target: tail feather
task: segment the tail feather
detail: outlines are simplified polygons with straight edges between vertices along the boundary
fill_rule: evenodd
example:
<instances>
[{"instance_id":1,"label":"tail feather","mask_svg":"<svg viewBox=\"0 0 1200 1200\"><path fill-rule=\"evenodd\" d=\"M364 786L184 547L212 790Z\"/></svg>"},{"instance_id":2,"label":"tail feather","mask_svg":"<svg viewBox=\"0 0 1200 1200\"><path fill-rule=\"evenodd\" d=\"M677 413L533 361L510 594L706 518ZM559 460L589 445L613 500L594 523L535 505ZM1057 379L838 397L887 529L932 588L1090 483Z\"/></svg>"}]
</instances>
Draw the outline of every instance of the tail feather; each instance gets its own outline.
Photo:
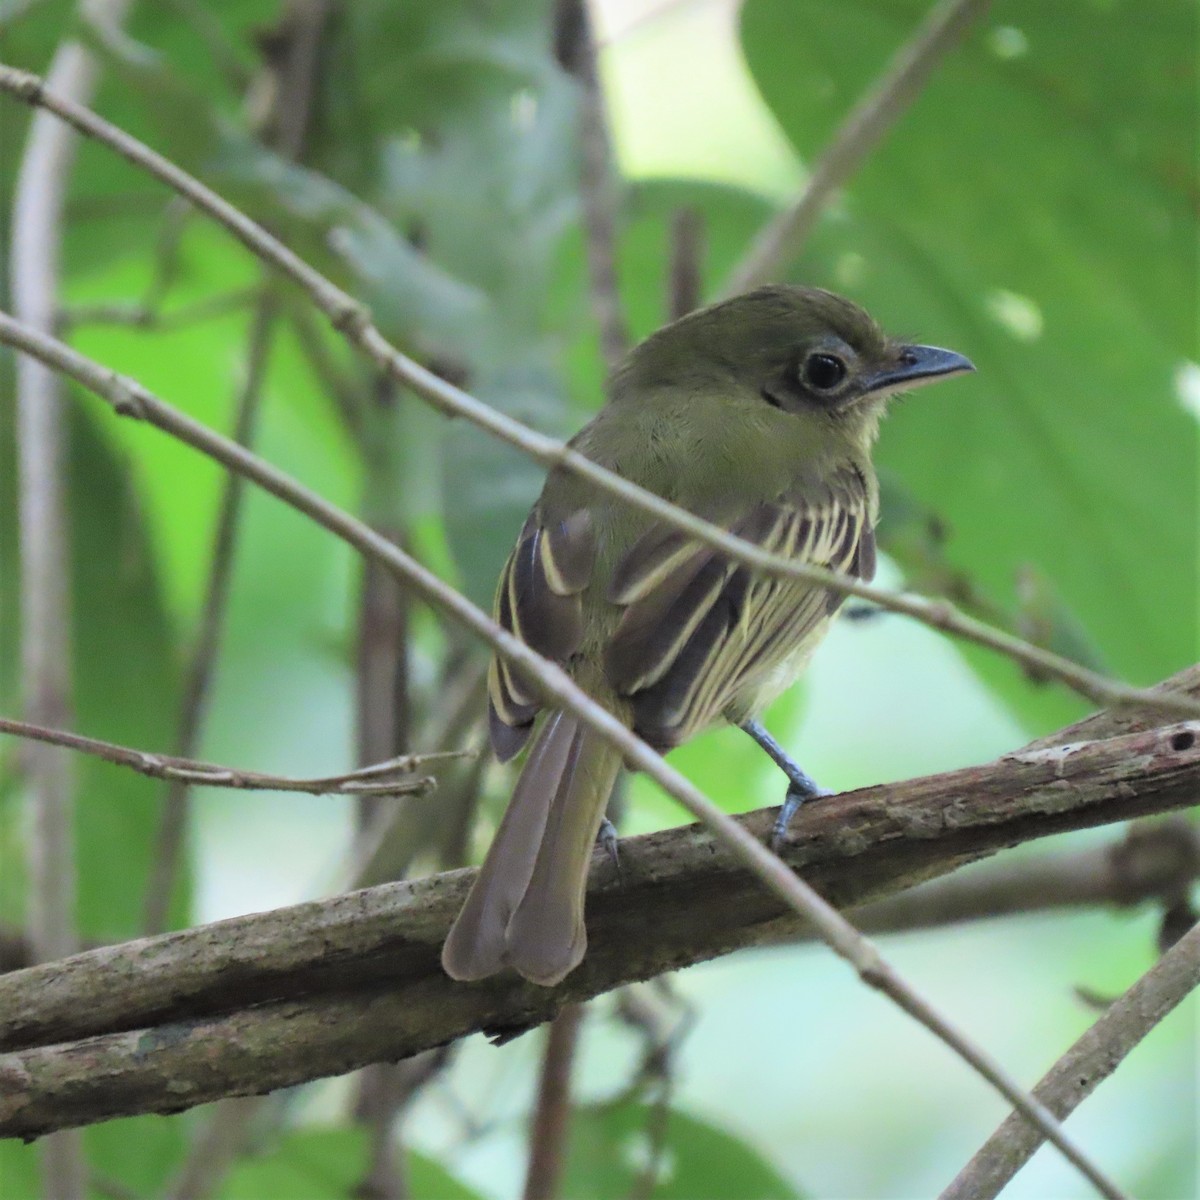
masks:
<instances>
[{"instance_id":1,"label":"tail feather","mask_svg":"<svg viewBox=\"0 0 1200 1200\"><path fill-rule=\"evenodd\" d=\"M539 731L488 853L473 886L445 942L442 953L443 968L453 979L475 980L496 972L504 966L505 930L528 885L543 836L549 811L568 759L572 739L559 733L561 715L553 714Z\"/></svg>"},{"instance_id":2,"label":"tail feather","mask_svg":"<svg viewBox=\"0 0 1200 1200\"><path fill-rule=\"evenodd\" d=\"M585 953L587 941L584 920L584 904L589 867L597 836L621 761L619 753L603 739L576 721L567 765L553 801L528 887L507 926L507 961L527 979L548 987L556 984L579 964Z\"/></svg>"},{"instance_id":3,"label":"tail feather","mask_svg":"<svg viewBox=\"0 0 1200 1200\"><path fill-rule=\"evenodd\" d=\"M587 948L582 911L591 853L620 762L620 754L569 714L552 714L537 734L511 800L478 877L442 949L442 964L448 975L462 981L482 978L510 965L531 981L548 986L555 984L577 965Z\"/></svg>"}]
</instances>

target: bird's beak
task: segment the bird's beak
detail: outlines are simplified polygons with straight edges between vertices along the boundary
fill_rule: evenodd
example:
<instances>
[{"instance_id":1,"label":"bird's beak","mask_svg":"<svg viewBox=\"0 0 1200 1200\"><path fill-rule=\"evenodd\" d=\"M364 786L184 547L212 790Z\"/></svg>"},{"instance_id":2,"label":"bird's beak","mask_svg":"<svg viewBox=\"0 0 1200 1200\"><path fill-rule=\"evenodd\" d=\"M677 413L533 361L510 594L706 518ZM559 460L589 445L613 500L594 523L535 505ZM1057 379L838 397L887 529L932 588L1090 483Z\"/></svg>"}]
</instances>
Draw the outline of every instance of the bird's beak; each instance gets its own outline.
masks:
<instances>
[{"instance_id":1,"label":"bird's beak","mask_svg":"<svg viewBox=\"0 0 1200 1200\"><path fill-rule=\"evenodd\" d=\"M873 396L904 390L945 377L974 371L974 364L964 356L956 352L938 347L922 345L907 345L901 347L894 363L882 368L864 380L864 393Z\"/></svg>"}]
</instances>

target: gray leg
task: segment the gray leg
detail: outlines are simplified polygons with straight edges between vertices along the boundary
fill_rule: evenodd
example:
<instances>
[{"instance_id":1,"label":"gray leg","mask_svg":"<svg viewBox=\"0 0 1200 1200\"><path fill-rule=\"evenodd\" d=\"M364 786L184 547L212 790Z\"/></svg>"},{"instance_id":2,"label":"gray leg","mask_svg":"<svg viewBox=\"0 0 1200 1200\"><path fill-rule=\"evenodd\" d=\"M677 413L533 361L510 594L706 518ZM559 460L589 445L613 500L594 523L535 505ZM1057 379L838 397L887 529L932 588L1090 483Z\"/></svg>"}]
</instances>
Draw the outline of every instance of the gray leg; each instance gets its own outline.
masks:
<instances>
[{"instance_id":1,"label":"gray leg","mask_svg":"<svg viewBox=\"0 0 1200 1200\"><path fill-rule=\"evenodd\" d=\"M597 838L597 844L603 848L615 868L620 872L619 846L619 837L617 829L613 822L606 816L602 818Z\"/></svg>"},{"instance_id":2,"label":"gray leg","mask_svg":"<svg viewBox=\"0 0 1200 1200\"><path fill-rule=\"evenodd\" d=\"M855 622L871 621L885 614L885 610L872 603L860 602L856 603L847 603L842 610L842 615L845 619Z\"/></svg>"},{"instance_id":3,"label":"gray leg","mask_svg":"<svg viewBox=\"0 0 1200 1200\"><path fill-rule=\"evenodd\" d=\"M795 811L807 800L832 793L821 787L790 757L759 721L751 719L739 727L755 740L787 776L789 783L785 799L772 830L771 845L775 849L786 837L788 827Z\"/></svg>"}]
</instances>

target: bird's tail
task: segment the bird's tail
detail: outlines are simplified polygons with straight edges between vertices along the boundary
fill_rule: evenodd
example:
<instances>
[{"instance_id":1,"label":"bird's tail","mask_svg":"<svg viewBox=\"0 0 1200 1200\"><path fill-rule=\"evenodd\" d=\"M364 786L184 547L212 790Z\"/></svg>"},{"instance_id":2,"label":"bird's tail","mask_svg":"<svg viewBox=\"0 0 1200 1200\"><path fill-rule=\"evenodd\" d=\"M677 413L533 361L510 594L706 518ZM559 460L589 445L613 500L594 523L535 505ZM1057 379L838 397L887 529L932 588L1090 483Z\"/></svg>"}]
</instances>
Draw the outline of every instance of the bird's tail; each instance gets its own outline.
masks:
<instances>
[{"instance_id":1,"label":"bird's tail","mask_svg":"<svg viewBox=\"0 0 1200 1200\"><path fill-rule=\"evenodd\" d=\"M620 753L569 713L551 713L536 736L504 817L469 895L444 944L441 963L449 976L461 980L479 979L510 965L530 981L546 986L555 985L579 963L585 953L584 898L591 855L621 761Z\"/></svg>"}]
</instances>

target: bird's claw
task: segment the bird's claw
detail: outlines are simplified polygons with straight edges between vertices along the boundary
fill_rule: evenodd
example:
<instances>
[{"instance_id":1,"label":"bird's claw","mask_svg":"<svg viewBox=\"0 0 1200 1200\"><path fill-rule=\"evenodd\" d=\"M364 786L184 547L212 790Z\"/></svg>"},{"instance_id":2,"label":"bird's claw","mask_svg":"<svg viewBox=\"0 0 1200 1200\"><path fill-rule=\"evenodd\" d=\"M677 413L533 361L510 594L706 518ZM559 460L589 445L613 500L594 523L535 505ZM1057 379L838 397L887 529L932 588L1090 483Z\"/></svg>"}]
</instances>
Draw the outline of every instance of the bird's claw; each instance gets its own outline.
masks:
<instances>
[{"instance_id":1,"label":"bird's claw","mask_svg":"<svg viewBox=\"0 0 1200 1200\"><path fill-rule=\"evenodd\" d=\"M597 844L601 846L619 875L621 867L619 852L619 836L616 827L606 815L602 818L597 837Z\"/></svg>"},{"instance_id":2,"label":"bird's claw","mask_svg":"<svg viewBox=\"0 0 1200 1200\"><path fill-rule=\"evenodd\" d=\"M781 806L772 827L770 846L771 850L776 853L786 844L790 823L798 809L807 801L832 794L828 789L824 789L807 777L804 784L794 782L789 785L784 802Z\"/></svg>"}]
</instances>

